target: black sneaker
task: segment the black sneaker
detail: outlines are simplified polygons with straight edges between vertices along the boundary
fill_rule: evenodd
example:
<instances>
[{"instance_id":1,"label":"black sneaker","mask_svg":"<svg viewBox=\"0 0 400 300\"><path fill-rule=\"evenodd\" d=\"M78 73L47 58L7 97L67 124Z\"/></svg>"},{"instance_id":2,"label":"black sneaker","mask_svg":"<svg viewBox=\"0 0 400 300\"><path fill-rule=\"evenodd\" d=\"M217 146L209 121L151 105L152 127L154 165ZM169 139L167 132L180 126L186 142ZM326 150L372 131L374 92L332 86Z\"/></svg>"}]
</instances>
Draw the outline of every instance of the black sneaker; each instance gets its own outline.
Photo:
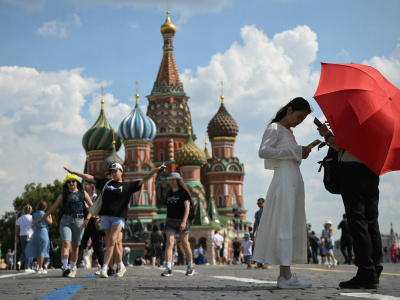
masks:
<instances>
[{"instance_id":1,"label":"black sneaker","mask_svg":"<svg viewBox=\"0 0 400 300\"><path fill-rule=\"evenodd\" d=\"M340 282L339 287L346 289L377 289L378 287L378 281L376 280L373 282L368 282L364 280L361 280L356 277L353 277L353 278L347 281Z\"/></svg>"},{"instance_id":2,"label":"black sneaker","mask_svg":"<svg viewBox=\"0 0 400 300\"><path fill-rule=\"evenodd\" d=\"M70 268L66 267L65 268L63 267L61 268L62 272L62 277L68 277L68 276L70 272Z\"/></svg>"},{"instance_id":3,"label":"black sneaker","mask_svg":"<svg viewBox=\"0 0 400 300\"><path fill-rule=\"evenodd\" d=\"M161 276L172 276L172 272L171 269L167 268L162 272L164 273L161 273Z\"/></svg>"},{"instance_id":4,"label":"black sneaker","mask_svg":"<svg viewBox=\"0 0 400 300\"><path fill-rule=\"evenodd\" d=\"M187 273L186 271L185 275L192 276L194 273L195 269L193 267L189 267L188 265L187 269Z\"/></svg>"},{"instance_id":5,"label":"black sneaker","mask_svg":"<svg viewBox=\"0 0 400 300\"><path fill-rule=\"evenodd\" d=\"M108 276L111 276L115 274L115 270L113 268L109 268L107 272Z\"/></svg>"}]
</instances>

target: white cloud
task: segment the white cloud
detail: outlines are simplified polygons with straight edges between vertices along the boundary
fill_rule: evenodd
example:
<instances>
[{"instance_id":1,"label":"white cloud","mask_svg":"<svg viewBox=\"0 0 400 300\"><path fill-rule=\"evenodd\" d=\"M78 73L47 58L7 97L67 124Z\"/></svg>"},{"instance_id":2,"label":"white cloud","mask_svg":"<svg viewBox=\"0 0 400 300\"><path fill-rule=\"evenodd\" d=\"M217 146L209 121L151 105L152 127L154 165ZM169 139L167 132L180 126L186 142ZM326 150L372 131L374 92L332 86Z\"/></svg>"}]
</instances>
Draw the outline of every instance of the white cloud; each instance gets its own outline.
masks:
<instances>
[{"instance_id":1,"label":"white cloud","mask_svg":"<svg viewBox=\"0 0 400 300\"><path fill-rule=\"evenodd\" d=\"M95 78L86 78L82 76L83 69L63 70L56 72L39 72L35 69L23 67L0 67L0 95L2 102L0 109L0 125L3 129L0 133L0 163L1 167L0 178L0 191L2 195L2 206L4 210L11 210L13 199L21 193L25 184L32 182L48 183L52 182L57 178L62 180L65 176L65 172L62 168L63 164L82 171L85 159L85 154L81 144L81 139L89 124L83 116L83 110L85 103L85 97L100 88L101 83L96 82Z\"/></svg>"},{"instance_id":2,"label":"white cloud","mask_svg":"<svg viewBox=\"0 0 400 300\"><path fill-rule=\"evenodd\" d=\"M388 58L384 56L382 57L375 56L368 60L363 61L362 64L369 65L375 68L381 72L389 81L397 87L400 87L400 43L396 47L396 48Z\"/></svg>"},{"instance_id":3,"label":"white cloud","mask_svg":"<svg viewBox=\"0 0 400 300\"><path fill-rule=\"evenodd\" d=\"M109 121L112 120L116 121L119 124L122 120L124 118L130 113L134 106L130 106L124 103L120 103L118 99L115 99L112 94L107 93L103 96L104 104L104 111L106 116ZM92 117L97 118L99 114L101 106L101 94L93 94L92 100L89 106L89 110ZM117 130L119 128L113 128Z\"/></svg>"},{"instance_id":4,"label":"white cloud","mask_svg":"<svg viewBox=\"0 0 400 300\"><path fill-rule=\"evenodd\" d=\"M70 14L67 19L66 21L54 20L47 22L43 23L41 27L37 29L37 33L42 36L57 36L63 38L67 38L69 35L70 31L69 31L71 27L73 27L77 28L81 27L80 17L76 14Z\"/></svg>"}]
</instances>

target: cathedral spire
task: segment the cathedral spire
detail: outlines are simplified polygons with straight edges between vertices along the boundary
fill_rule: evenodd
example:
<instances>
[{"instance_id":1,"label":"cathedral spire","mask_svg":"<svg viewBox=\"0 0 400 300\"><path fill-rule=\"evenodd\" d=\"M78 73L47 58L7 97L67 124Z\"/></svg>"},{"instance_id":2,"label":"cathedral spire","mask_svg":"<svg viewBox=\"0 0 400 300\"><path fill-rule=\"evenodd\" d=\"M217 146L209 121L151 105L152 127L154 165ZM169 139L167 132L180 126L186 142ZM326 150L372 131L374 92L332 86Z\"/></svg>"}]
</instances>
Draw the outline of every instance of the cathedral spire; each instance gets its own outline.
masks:
<instances>
[{"instance_id":1,"label":"cathedral spire","mask_svg":"<svg viewBox=\"0 0 400 300\"><path fill-rule=\"evenodd\" d=\"M160 30L163 37L164 42L163 49L163 56L156 80L153 87L152 94L157 93L166 93L170 92L179 93L184 93L183 85L180 80L173 53L174 48L173 44L173 40L176 29L175 25L170 21L169 11L167 11L167 17L166 21L162 24Z\"/></svg>"}]
</instances>

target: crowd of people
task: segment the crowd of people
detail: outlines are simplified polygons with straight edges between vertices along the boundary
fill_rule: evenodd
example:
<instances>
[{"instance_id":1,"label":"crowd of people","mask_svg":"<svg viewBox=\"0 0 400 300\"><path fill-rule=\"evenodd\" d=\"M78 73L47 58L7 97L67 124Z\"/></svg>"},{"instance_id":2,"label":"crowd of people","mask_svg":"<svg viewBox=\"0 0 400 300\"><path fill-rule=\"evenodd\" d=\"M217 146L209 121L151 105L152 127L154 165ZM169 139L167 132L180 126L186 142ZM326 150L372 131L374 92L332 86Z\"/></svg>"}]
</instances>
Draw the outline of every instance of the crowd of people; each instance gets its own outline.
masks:
<instances>
[{"instance_id":1,"label":"crowd of people","mask_svg":"<svg viewBox=\"0 0 400 300\"><path fill-rule=\"evenodd\" d=\"M236 237L233 242L233 263L243 262L250 269L254 261L257 268L266 268L270 265L279 265L278 288L286 289L307 288L313 286L310 281L299 278L291 269L294 264L310 262L318 263L318 253L323 263L328 259L328 267L334 267L337 261L334 254L333 222L327 219L319 239L313 231L307 239L304 184L300 168L301 161L308 158L312 147L298 145L291 129L301 124L311 112L311 107L304 98L299 97L292 100L278 111L264 132L258 154L264 161L264 167L273 171L273 176L265 199L261 198L256 201L259 209L256 213L253 228L244 234L242 242ZM122 249L122 233L127 219L130 198L153 176L163 171L165 165L154 169L143 179L131 182L123 182L123 167L115 162L110 168L107 178L101 178L63 168L69 173L64 181L63 191L52 206L47 210L47 203L41 201L37 204L35 213L31 216L32 208L28 204L24 209L24 215L17 220L16 241L21 244L22 252L17 265L18 270L24 262L26 272L32 272L32 258L36 259L38 274L46 273L43 267L44 259L49 258L51 246L46 227L52 224L51 215L62 205L60 220L62 276L76 277L80 245L87 252L89 239L100 266L96 272L102 278L108 278L110 269L117 264L116 277L123 277L130 259L130 248ZM349 152L337 146L335 138L325 124L317 129L331 148L337 151L341 160L340 177L340 189L346 213L338 226L342 233L340 241L342 253L347 264L355 263L358 272L355 277L338 285L343 288L377 288L382 270L382 246L378 223L379 177ZM186 276L194 275L194 261L198 264L205 264L205 250L201 244L192 252L189 242L190 225L189 218L191 203L190 192L179 173L173 172L166 177L171 188L166 195L166 219L164 229L154 226L145 253L145 257L136 257L135 262L161 266L164 259L166 267L161 276L171 276L173 263L181 263L184 256L187 265ZM216 230L213 239L214 256L217 264L227 263L228 251L224 245L224 237ZM393 246L390 250L392 262L397 260L397 248ZM102 239L99 230L104 232L105 248L103 252ZM176 260L175 252L181 253L181 259ZM102 192L96 199L95 188ZM7 261L15 254L9 251ZM81 184L79 177L83 179L85 188ZM174 238L179 234L179 244ZM71 251L70 264L68 260Z\"/></svg>"}]
</instances>

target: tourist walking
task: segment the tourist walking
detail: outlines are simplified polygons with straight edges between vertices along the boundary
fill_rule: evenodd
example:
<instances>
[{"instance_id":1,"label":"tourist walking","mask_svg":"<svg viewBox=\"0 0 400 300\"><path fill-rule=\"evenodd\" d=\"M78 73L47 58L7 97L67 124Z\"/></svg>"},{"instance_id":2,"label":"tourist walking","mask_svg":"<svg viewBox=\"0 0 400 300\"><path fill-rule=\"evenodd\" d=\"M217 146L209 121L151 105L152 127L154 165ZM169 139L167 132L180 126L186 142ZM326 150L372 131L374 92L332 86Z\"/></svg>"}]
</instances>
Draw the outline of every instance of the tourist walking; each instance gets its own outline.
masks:
<instances>
[{"instance_id":1,"label":"tourist walking","mask_svg":"<svg viewBox=\"0 0 400 300\"><path fill-rule=\"evenodd\" d=\"M102 266L104 262L104 251L102 237L100 231L97 227L96 223L99 222L99 216L91 216L85 229L81 240L80 249L83 255L83 252L87 247L88 240L91 238L93 251L97 258L100 265ZM95 186L92 182L85 181L83 185L85 191L89 196L93 204L96 198ZM100 267L95 271L95 275L99 275L102 267Z\"/></svg>"},{"instance_id":2,"label":"tourist walking","mask_svg":"<svg viewBox=\"0 0 400 300\"><path fill-rule=\"evenodd\" d=\"M198 264L201 265L205 264L205 260L204 253L205 255L204 249L202 245L203 244L199 244L198 253L199 257L198 258Z\"/></svg>"},{"instance_id":3,"label":"tourist walking","mask_svg":"<svg viewBox=\"0 0 400 300\"><path fill-rule=\"evenodd\" d=\"M251 269L252 253L252 248L253 242L254 241L250 240L250 233L246 232L244 235L244 240L241 245L241 250L243 254L244 261L247 265L247 269Z\"/></svg>"},{"instance_id":4,"label":"tourist walking","mask_svg":"<svg viewBox=\"0 0 400 300\"><path fill-rule=\"evenodd\" d=\"M84 230L81 226L84 220L85 208L85 201L90 206L93 204L88 194L84 191L81 183L76 175L69 173L64 180L63 191L59 196L56 201L42 217L34 222L41 223L50 215L55 212L58 207L62 204L62 217L59 224L62 244L61 260L62 264L62 276L73 278L76 276L77 266L76 267L79 251L79 247L84 231ZM71 248L71 260L70 269L68 266L68 259Z\"/></svg>"},{"instance_id":5,"label":"tourist walking","mask_svg":"<svg viewBox=\"0 0 400 300\"><path fill-rule=\"evenodd\" d=\"M220 264L221 262L221 252L224 241L224 238L220 234L218 230L215 230L213 238L214 249L215 255L215 259L217 264Z\"/></svg>"},{"instance_id":6,"label":"tourist walking","mask_svg":"<svg viewBox=\"0 0 400 300\"><path fill-rule=\"evenodd\" d=\"M14 258L15 252L10 249L8 249L8 251L6 255L6 265L7 270L12 270L13 268L14 262Z\"/></svg>"},{"instance_id":7,"label":"tourist walking","mask_svg":"<svg viewBox=\"0 0 400 300\"><path fill-rule=\"evenodd\" d=\"M17 272L20 270L22 264L24 264L25 272L28 273L35 273L32 269L32 265L33 261L31 258L26 258L25 252L26 246L34 231L34 227L32 223L32 219L31 212L32 214L32 209L31 205L27 204L23 210L23 215L17 220L16 224L16 228L15 237L16 243L21 245L21 253L18 261L16 265Z\"/></svg>"},{"instance_id":8,"label":"tourist walking","mask_svg":"<svg viewBox=\"0 0 400 300\"><path fill-rule=\"evenodd\" d=\"M48 226L52 224L53 221L51 216L49 215L41 221L35 224L35 228L36 227L31 239L28 244L26 248L26 256L30 258L36 258L37 264L37 274L47 274L47 271L43 269L44 258L49 258L49 251L50 243L48 231ZM47 209L47 201L40 201L36 206L36 212L32 216L33 223L34 222L41 219L44 216Z\"/></svg>"},{"instance_id":9,"label":"tourist walking","mask_svg":"<svg viewBox=\"0 0 400 300\"><path fill-rule=\"evenodd\" d=\"M152 229L152 232L150 236L151 248L151 257L152 261L151 261L153 269L155 266L156 259L158 263L158 267L162 266L161 265L161 261L163 256L162 245L164 243L164 239L162 234L159 230L158 226L154 225Z\"/></svg>"},{"instance_id":10,"label":"tourist walking","mask_svg":"<svg viewBox=\"0 0 400 300\"><path fill-rule=\"evenodd\" d=\"M122 277L127 270L122 260L122 247L115 247L123 229L128 215L128 206L132 195L141 189L141 186L156 174L161 167L151 170L149 174L140 180L129 182L124 182L122 178L123 172L123 167L118 163L113 163L109 168L111 179L95 177L91 175L74 171L64 167L65 171L80 177L86 181L95 182L96 186L99 190L104 190L102 198L102 204L98 214L101 218L100 229L105 231L106 247L103 265L100 274L100 278L108 278L107 270L114 252L116 250L116 262L118 265L117 277ZM87 226L92 214L89 212L82 224L83 229Z\"/></svg>"},{"instance_id":11,"label":"tourist walking","mask_svg":"<svg viewBox=\"0 0 400 300\"><path fill-rule=\"evenodd\" d=\"M241 248L241 246L240 242L239 242L237 237L235 237L233 243L232 242L233 250L234 254L233 255L235 264L239 264L239 260Z\"/></svg>"},{"instance_id":12,"label":"tourist walking","mask_svg":"<svg viewBox=\"0 0 400 300\"><path fill-rule=\"evenodd\" d=\"M341 233L340 244L341 251L345 259L344 265L345 264L349 264L349 266L352 262L352 249L353 245L352 244L352 240L346 214L343 214L343 218L341 222L339 224L337 229L341 229Z\"/></svg>"},{"instance_id":13,"label":"tourist walking","mask_svg":"<svg viewBox=\"0 0 400 300\"><path fill-rule=\"evenodd\" d=\"M311 234L310 240L312 255L313 262L314 264L318 264L318 252L320 245L320 241L318 237L316 235L314 231L312 231Z\"/></svg>"},{"instance_id":14,"label":"tourist walking","mask_svg":"<svg viewBox=\"0 0 400 300\"><path fill-rule=\"evenodd\" d=\"M256 240L258 227L260 222L263 211L264 205L265 200L263 198L259 198L257 201L257 205L259 208L260 209L256 212L254 217L255 219L253 226L253 236L254 238L253 251L255 246ZM264 269L268 268L268 265L264 263L258 262L256 268L260 268Z\"/></svg>"},{"instance_id":15,"label":"tourist walking","mask_svg":"<svg viewBox=\"0 0 400 300\"><path fill-rule=\"evenodd\" d=\"M275 117L264 132L258 155L264 159L264 168L274 170L273 178L270 184L265 201L264 211L258 226L257 239L253 259L258 262L280 265L280 272L277 282L277 288L304 288L311 287L311 282L299 279L296 275L291 273L291 267L294 263L307 263L307 245L304 184L299 166L302 160L307 158L311 150L307 147L298 145L291 129L302 123L311 111L311 107L305 99L299 97L292 100L278 111Z\"/></svg>"},{"instance_id":16,"label":"tourist walking","mask_svg":"<svg viewBox=\"0 0 400 300\"><path fill-rule=\"evenodd\" d=\"M322 231L321 236L321 240L323 245L326 250L326 256L328 260L328 268L332 268L331 267L336 265L335 258L333 252L334 246L333 231L331 228L332 224L333 225L332 221L328 220L324 223L324 228Z\"/></svg>"},{"instance_id":17,"label":"tourist walking","mask_svg":"<svg viewBox=\"0 0 400 300\"><path fill-rule=\"evenodd\" d=\"M190 226L188 219L191 201L190 192L179 173L174 172L169 174L167 178L172 190L168 191L166 200L167 208L167 212L165 228L166 234L166 247L165 254L166 268L161 275L164 276L171 276L172 272L171 270L173 258L173 251L172 251L174 244L175 236L178 232L181 245L185 254L188 263L187 270L185 275L192 276L194 272L192 253L188 239L189 238Z\"/></svg>"}]
</instances>

